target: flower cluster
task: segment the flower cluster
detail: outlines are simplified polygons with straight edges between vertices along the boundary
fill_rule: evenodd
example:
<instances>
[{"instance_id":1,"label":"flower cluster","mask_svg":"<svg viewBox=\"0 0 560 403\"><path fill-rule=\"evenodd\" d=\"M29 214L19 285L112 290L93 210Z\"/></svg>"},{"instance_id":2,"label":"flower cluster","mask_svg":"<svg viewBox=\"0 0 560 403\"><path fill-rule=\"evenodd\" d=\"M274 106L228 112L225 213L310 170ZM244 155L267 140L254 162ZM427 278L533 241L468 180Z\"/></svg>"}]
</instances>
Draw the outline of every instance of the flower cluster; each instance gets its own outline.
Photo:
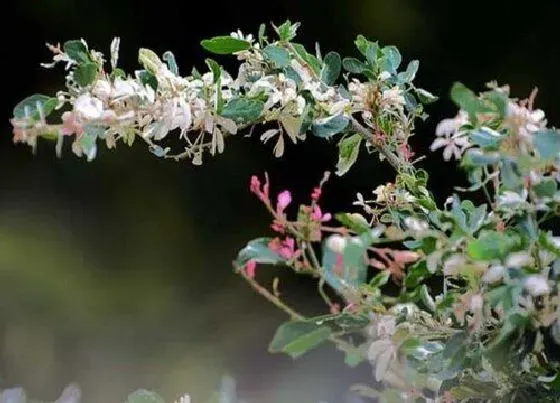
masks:
<instances>
[{"instance_id":1,"label":"flower cluster","mask_svg":"<svg viewBox=\"0 0 560 403\"><path fill-rule=\"evenodd\" d=\"M111 44L110 70L106 70L102 53L89 49L84 41L68 41L63 47L48 45L54 54L53 63L66 63L66 88L54 97L35 95L20 102L13 111L14 140L35 146L38 137L55 138L60 153L65 138L71 138L73 152L93 160L100 139L111 149L119 139L130 145L139 136L157 156L202 162L203 151L213 155L224 151L224 139L247 128L251 134L257 124L265 125L262 142L274 141L273 154L284 155L286 138L294 144L311 134L328 140L339 134L337 174L342 176L354 164L363 145L395 168L397 174L393 182L376 186L371 199L358 192L354 203L369 219L356 211L331 214L321 206L322 188L328 175L312 190L309 203L297 205L290 190L272 193L267 175L263 183L256 175L251 178L249 187L271 214L273 236L254 239L241 250L234 264L237 270L259 294L287 313L291 320L279 327L268 349L296 357L328 340L342 350L349 366L370 360L379 389L358 385L356 391L383 401L419 400L437 403L475 399L479 401L511 401L525 394L543 402L559 400L560 358L557 351L560 340L560 237L551 229L560 212L560 131L549 127L543 111L534 108L536 90L526 100L510 99L509 87L488 83L488 90L478 94L456 82L450 96L459 108L456 116L439 122L431 150L443 149L444 160L458 160L467 173L470 186L457 192L478 192L487 200L479 205L454 193L440 208L428 188L428 174L417 166L407 140L414 134L414 119L426 117L423 106L436 98L413 84L419 62L411 61L403 72L398 70L403 59L395 46L382 46L359 35L355 43L363 59L341 57L337 52L311 53L293 40L299 25L288 22L274 28L278 39L269 41L263 26L257 38L239 32L202 41L202 47L214 53L235 55L240 63L237 76L230 75L215 60L207 59L209 72L181 76L171 51L160 56L141 48L138 59L144 68L129 76L117 67L119 39ZM317 279L318 291L328 307L329 314L308 318L281 301L276 278L271 291L258 283L257 268L261 264L281 265ZM185 147L178 154L160 144L173 132ZM49 113L65 107L60 125L47 123Z\"/></svg>"}]
</instances>

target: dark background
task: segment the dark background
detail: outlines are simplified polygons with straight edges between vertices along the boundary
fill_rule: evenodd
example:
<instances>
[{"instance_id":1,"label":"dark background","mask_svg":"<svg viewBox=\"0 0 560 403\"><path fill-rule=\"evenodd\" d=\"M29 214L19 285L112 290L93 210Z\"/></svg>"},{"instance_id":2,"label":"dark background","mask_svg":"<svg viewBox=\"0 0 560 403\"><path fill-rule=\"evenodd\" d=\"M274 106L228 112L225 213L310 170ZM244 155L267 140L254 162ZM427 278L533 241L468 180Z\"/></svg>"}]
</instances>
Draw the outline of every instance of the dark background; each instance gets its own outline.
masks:
<instances>
[{"instance_id":1,"label":"dark background","mask_svg":"<svg viewBox=\"0 0 560 403\"><path fill-rule=\"evenodd\" d=\"M41 144L35 157L26 146L13 146L9 121L14 103L35 92L53 94L63 83L63 72L40 69L39 64L51 58L43 43L84 37L92 47L107 54L112 36L121 36L121 65L130 72L136 67L137 47L148 47L160 54L169 49L174 52L184 75L194 66L203 68L205 55L198 44L202 39L236 30L256 33L260 22L302 21L299 40L312 49L315 41L321 42L323 51L336 50L345 55L355 55L353 40L359 32L384 44L397 44L406 62L416 58L421 61L416 83L443 98L428 110L432 118L419 125L413 144L418 154L426 154L438 121L456 112L447 95L453 80L460 80L477 91L490 79L511 84L514 96L525 98L535 85L540 89L536 107L544 108L552 125L558 122L559 62L558 2L402 0L219 2L104 0L19 1L4 6L4 16L0 167L0 386L23 385L35 396L53 400L66 383L73 381L81 384L87 402L118 402L137 387L154 388L170 401L182 393L191 391L195 402L203 402L217 386L221 375L230 372L238 381L241 395L259 402L339 402L352 381L369 379L369 367L346 371L342 355L328 345L297 361L267 354L266 346L284 315L257 296L231 271L231 261L247 240L269 233L267 213L247 189L249 175L269 171L275 192L287 187L303 202L312 188L336 162L336 145L311 138L302 146L288 147L284 159L273 159L270 148L240 136L228 140L225 154L207 161L202 167L156 159L139 141L132 149L120 145L116 151L102 150L92 164L73 156L68 147L62 159L56 159L52 144ZM373 158L362 158L345 178L332 178L325 191L324 204L331 212L350 208L356 191L368 192L392 177L392 172ZM282 275L281 292L304 313L323 313L313 284L277 269L261 268L259 276ZM430 187L442 201L452 190L452 185L463 180L460 172L434 154L423 164L431 173ZM218 58L227 67L235 66L234 58Z\"/></svg>"}]
</instances>

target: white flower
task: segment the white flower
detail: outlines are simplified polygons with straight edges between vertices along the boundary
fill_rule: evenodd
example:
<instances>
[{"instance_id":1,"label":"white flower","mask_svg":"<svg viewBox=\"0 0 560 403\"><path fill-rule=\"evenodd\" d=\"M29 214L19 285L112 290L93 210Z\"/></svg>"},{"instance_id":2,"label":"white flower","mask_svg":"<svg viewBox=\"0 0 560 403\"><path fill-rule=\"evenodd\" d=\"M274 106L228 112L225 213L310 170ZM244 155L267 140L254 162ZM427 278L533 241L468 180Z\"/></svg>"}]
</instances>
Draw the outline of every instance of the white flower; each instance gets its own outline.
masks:
<instances>
[{"instance_id":1,"label":"white flower","mask_svg":"<svg viewBox=\"0 0 560 403\"><path fill-rule=\"evenodd\" d=\"M233 38L246 41L251 43L253 42L253 38L252 34L244 35L238 28L237 32L233 32L229 35Z\"/></svg>"},{"instance_id":2,"label":"white flower","mask_svg":"<svg viewBox=\"0 0 560 403\"><path fill-rule=\"evenodd\" d=\"M426 221L422 221L412 217L408 217L406 218L405 218L404 222L408 230L419 233L423 233L429 229L429 225Z\"/></svg>"},{"instance_id":3,"label":"white flower","mask_svg":"<svg viewBox=\"0 0 560 403\"><path fill-rule=\"evenodd\" d=\"M111 84L106 80L102 80L100 79L95 82L92 89L92 94L99 98L104 100L108 99L111 95L112 87L111 89Z\"/></svg>"},{"instance_id":4,"label":"white flower","mask_svg":"<svg viewBox=\"0 0 560 403\"><path fill-rule=\"evenodd\" d=\"M391 77L391 73L387 71L382 71L379 75L377 80L384 81L390 78Z\"/></svg>"},{"instance_id":5,"label":"white flower","mask_svg":"<svg viewBox=\"0 0 560 403\"><path fill-rule=\"evenodd\" d=\"M113 98L117 99L121 99L129 97L134 96L136 92L132 82L128 80L124 80L120 78L117 78L114 83L114 89L112 95Z\"/></svg>"},{"instance_id":6,"label":"white flower","mask_svg":"<svg viewBox=\"0 0 560 403\"><path fill-rule=\"evenodd\" d=\"M520 252L516 252L509 254L506 260L506 266L508 267L519 268L527 266L531 266L533 263L533 259L525 250Z\"/></svg>"},{"instance_id":7,"label":"white flower","mask_svg":"<svg viewBox=\"0 0 560 403\"><path fill-rule=\"evenodd\" d=\"M376 200L374 200L378 203L385 203L388 201L387 197L390 192L390 186L384 185L378 185L374 191L372 191L376 196Z\"/></svg>"},{"instance_id":8,"label":"white flower","mask_svg":"<svg viewBox=\"0 0 560 403\"><path fill-rule=\"evenodd\" d=\"M550 291L550 287L547 280L544 276L537 275L533 275L526 278L525 283L525 288L529 293L532 297L542 296L548 294Z\"/></svg>"},{"instance_id":9,"label":"white flower","mask_svg":"<svg viewBox=\"0 0 560 403\"><path fill-rule=\"evenodd\" d=\"M339 235L333 235L328 238L326 242L326 246L331 250L336 253L341 254L343 253L347 243L345 238Z\"/></svg>"},{"instance_id":10,"label":"white flower","mask_svg":"<svg viewBox=\"0 0 560 403\"><path fill-rule=\"evenodd\" d=\"M520 136L528 138L533 133L547 126L546 125L545 114L541 109L531 110L512 101L511 100L508 104L507 116L504 123L515 130L517 130Z\"/></svg>"},{"instance_id":11,"label":"white flower","mask_svg":"<svg viewBox=\"0 0 560 403\"><path fill-rule=\"evenodd\" d=\"M488 270L483 276L482 279L484 283L489 284L493 284L499 282L497 281L501 281L504 275L505 269L503 266L499 265L492 265Z\"/></svg>"},{"instance_id":12,"label":"white flower","mask_svg":"<svg viewBox=\"0 0 560 403\"><path fill-rule=\"evenodd\" d=\"M76 99L74 103L74 109L77 113L82 119L91 120L98 119L102 118L103 114L103 104L101 100L95 97L93 97L87 94L83 94Z\"/></svg>"},{"instance_id":13,"label":"white flower","mask_svg":"<svg viewBox=\"0 0 560 403\"><path fill-rule=\"evenodd\" d=\"M182 131L181 135L182 137L192 124L192 113L190 104L183 99L178 97L165 102L163 109L163 121L167 132L171 131L179 127Z\"/></svg>"},{"instance_id":14,"label":"white flower","mask_svg":"<svg viewBox=\"0 0 560 403\"><path fill-rule=\"evenodd\" d=\"M350 101L346 99L342 99L335 102L334 102L330 108L329 113L331 115L336 115L343 114L347 106L350 105Z\"/></svg>"},{"instance_id":15,"label":"white flower","mask_svg":"<svg viewBox=\"0 0 560 403\"><path fill-rule=\"evenodd\" d=\"M404 96L402 95L403 91L396 86L392 88L384 90L381 97L382 103L389 107L394 107L398 109L402 109L406 102Z\"/></svg>"},{"instance_id":16,"label":"white flower","mask_svg":"<svg viewBox=\"0 0 560 403\"><path fill-rule=\"evenodd\" d=\"M431 152L439 148L444 147L443 157L447 162L453 155L458 161L465 149L469 147L470 143L467 137L460 130L461 126L465 125L468 121L468 116L466 112L461 109L455 118L443 119L436 127L436 138L430 147Z\"/></svg>"}]
</instances>

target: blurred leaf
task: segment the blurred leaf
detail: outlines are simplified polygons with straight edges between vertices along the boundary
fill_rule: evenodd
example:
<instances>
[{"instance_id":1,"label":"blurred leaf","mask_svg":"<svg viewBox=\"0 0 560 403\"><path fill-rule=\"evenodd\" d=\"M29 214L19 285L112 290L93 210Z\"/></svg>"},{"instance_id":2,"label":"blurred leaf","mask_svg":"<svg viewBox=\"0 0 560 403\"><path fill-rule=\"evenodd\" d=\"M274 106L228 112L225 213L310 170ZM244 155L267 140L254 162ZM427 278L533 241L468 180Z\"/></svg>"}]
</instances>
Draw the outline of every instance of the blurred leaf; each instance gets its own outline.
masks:
<instances>
[{"instance_id":1,"label":"blurred leaf","mask_svg":"<svg viewBox=\"0 0 560 403\"><path fill-rule=\"evenodd\" d=\"M165 403L162 397L155 392L143 389L139 389L129 395L127 399L126 403Z\"/></svg>"},{"instance_id":2,"label":"blurred leaf","mask_svg":"<svg viewBox=\"0 0 560 403\"><path fill-rule=\"evenodd\" d=\"M269 352L273 353L277 353L281 352L289 355L293 358L297 358L312 349L316 347L328 339L331 333L331 329L327 326L318 326L313 323L305 321L291 321L283 324L278 328L269 346Z\"/></svg>"},{"instance_id":3,"label":"blurred leaf","mask_svg":"<svg viewBox=\"0 0 560 403\"><path fill-rule=\"evenodd\" d=\"M245 265L249 260L253 260L258 263L271 264L276 264L281 262L284 260L269 248L268 245L272 238L258 238L248 242L246 246L239 253L235 263L241 266Z\"/></svg>"},{"instance_id":4,"label":"blurred leaf","mask_svg":"<svg viewBox=\"0 0 560 403\"><path fill-rule=\"evenodd\" d=\"M336 219L349 229L359 234L370 230L371 229L368 222L361 214L357 213L338 213L334 215Z\"/></svg>"},{"instance_id":5,"label":"blurred leaf","mask_svg":"<svg viewBox=\"0 0 560 403\"><path fill-rule=\"evenodd\" d=\"M26 98L18 103L14 108L13 112L13 116L16 118L22 119L26 117L26 115L36 120L40 119L41 115L38 108L42 108L44 118L47 117L54 109L57 106L58 102L57 98L55 98L40 94L36 94Z\"/></svg>"},{"instance_id":6,"label":"blurred leaf","mask_svg":"<svg viewBox=\"0 0 560 403\"><path fill-rule=\"evenodd\" d=\"M551 159L557 157L560 152L560 134L555 130L546 129L548 130L542 130L535 133L533 139L533 143L537 150L541 158L547 159Z\"/></svg>"}]
</instances>

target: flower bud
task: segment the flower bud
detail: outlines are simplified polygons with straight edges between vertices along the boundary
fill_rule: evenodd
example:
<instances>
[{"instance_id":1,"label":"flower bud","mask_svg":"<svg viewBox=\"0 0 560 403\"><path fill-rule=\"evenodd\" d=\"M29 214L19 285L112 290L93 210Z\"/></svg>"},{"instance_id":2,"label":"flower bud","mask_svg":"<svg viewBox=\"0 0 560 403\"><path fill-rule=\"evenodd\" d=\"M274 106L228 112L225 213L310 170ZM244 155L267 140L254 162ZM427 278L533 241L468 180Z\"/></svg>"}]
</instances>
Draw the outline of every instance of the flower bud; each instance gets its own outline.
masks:
<instances>
[{"instance_id":1,"label":"flower bud","mask_svg":"<svg viewBox=\"0 0 560 403\"><path fill-rule=\"evenodd\" d=\"M488 284L492 284L496 283L501 280L502 280L504 273L505 270L503 266L499 265L492 265L488 270L483 276L482 279L484 283Z\"/></svg>"}]
</instances>

